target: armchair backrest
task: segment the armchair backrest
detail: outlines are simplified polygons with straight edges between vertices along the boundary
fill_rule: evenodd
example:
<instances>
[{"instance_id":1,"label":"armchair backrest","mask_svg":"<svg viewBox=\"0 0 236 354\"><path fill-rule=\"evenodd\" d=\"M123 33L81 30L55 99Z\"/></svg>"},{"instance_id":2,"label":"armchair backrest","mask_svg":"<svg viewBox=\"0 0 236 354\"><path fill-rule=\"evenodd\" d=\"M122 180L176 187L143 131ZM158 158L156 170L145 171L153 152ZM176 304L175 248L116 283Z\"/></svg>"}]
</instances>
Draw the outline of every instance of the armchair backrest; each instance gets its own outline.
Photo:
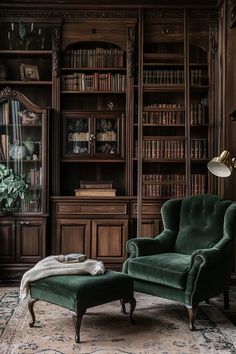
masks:
<instances>
[{"instance_id":1,"label":"armchair backrest","mask_svg":"<svg viewBox=\"0 0 236 354\"><path fill-rule=\"evenodd\" d=\"M207 249L213 247L224 235L224 220L226 211L232 202L228 200L224 200L214 195L202 194L204 195L197 195L185 198L182 199L180 214L179 232L178 232L175 245L175 252L186 254L192 254L193 251L197 249Z\"/></svg>"}]
</instances>

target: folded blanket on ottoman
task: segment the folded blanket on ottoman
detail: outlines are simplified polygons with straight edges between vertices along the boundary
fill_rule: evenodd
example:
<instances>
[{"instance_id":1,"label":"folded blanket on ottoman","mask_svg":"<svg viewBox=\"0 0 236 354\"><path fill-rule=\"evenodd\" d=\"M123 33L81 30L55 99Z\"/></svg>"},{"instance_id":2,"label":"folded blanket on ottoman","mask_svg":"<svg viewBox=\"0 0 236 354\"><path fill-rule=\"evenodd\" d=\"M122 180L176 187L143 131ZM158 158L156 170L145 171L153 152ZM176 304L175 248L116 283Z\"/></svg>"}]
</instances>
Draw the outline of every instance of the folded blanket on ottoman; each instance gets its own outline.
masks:
<instances>
[{"instance_id":1,"label":"folded blanket on ottoman","mask_svg":"<svg viewBox=\"0 0 236 354\"><path fill-rule=\"evenodd\" d=\"M103 262L90 259L86 260L83 262L67 263L58 261L60 256L56 256L52 255L43 259L37 263L34 267L25 273L22 278L20 288L20 297L23 301L29 294L29 283L33 281L54 275L79 274L86 274L97 275L104 274L105 268Z\"/></svg>"}]
</instances>

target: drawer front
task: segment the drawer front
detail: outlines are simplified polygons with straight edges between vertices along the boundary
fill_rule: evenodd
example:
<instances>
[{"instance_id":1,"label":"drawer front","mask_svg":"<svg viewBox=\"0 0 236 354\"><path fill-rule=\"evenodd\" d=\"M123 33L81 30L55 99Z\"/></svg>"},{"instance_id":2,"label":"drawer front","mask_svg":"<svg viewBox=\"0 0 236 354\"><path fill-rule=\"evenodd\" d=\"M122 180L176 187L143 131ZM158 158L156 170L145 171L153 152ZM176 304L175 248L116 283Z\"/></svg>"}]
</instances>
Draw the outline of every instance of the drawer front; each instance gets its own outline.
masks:
<instances>
[{"instance_id":1,"label":"drawer front","mask_svg":"<svg viewBox=\"0 0 236 354\"><path fill-rule=\"evenodd\" d=\"M89 214L98 215L127 215L128 211L127 204L125 203L121 203L117 204L113 203L109 204L99 203L66 203L60 203L58 204L57 205L57 215L72 215L70 214L77 215L91 215Z\"/></svg>"},{"instance_id":2,"label":"drawer front","mask_svg":"<svg viewBox=\"0 0 236 354\"><path fill-rule=\"evenodd\" d=\"M142 205L142 215L151 215L156 216L160 215L161 208L162 204L147 203L143 202ZM137 215L137 203L132 203L131 206L131 217L136 217Z\"/></svg>"}]
</instances>

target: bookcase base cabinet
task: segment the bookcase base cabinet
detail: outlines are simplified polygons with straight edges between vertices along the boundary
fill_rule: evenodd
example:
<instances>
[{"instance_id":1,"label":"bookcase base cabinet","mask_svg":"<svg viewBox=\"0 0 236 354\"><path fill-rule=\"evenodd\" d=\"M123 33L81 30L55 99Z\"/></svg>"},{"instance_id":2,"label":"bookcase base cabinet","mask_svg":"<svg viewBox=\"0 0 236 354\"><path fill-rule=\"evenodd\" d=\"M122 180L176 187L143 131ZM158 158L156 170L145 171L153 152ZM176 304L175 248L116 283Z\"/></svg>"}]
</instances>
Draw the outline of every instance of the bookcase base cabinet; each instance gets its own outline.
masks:
<instances>
[{"instance_id":1,"label":"bookcase base cabinet","mask_svg":"<svg viewBox=\"0 0 236 354\"><path fill-rule=\"evenodd\" d=\"M46 220L43 218L23 218L14 219L9 217L9 219L1 220L0 223L0 266L1 272L0 280L8 279L9 280L19 280L24 272L30 268L44 257L45 257L45 240ZM4 274L4 279L2 278L2 274Z\"/></svg>"},{"instance_id":2,"label":"bookcase base cabinet","mask_svg":"<svg viewBox=\"0 0 236 354\"><path fill-rule=\"evenodd\" d=\"M82 253L86 254L87 258L103 261L106 266L112 269L120 269L127 256L125 248L128 237L128 201L98 200L92 202L88 200L79 200L73 197L70 198L62 197L61 200L53 203L53 212L54 216L52 224L52 254Z\"/></svg>"}]
</instances>

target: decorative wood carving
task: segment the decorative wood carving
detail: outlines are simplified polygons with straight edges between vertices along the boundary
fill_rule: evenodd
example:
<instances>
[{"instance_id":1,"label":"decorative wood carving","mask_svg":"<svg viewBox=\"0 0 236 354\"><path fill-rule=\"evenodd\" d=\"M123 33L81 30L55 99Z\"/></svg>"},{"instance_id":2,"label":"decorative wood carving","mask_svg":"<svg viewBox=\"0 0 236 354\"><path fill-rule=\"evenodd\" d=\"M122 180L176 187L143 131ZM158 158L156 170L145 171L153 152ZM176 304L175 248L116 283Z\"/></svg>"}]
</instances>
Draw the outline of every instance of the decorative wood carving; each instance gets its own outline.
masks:
<instances>
[{"instance_id":1,"label":"decorative wood carving","mask_svg":"<svg viewBox=\"0 0 236 354\"><path fill-rule=\"evenodd\" d=\"M115 9L111 11L101 10L102 11L82 10L68 10L64 9L60 10L37 10L33 9L29 10L7 10L1 9L0 18L4 18L8 17L16 19L20 19L25 17L36 18L42 18L46 19L51 18L60 18L64 19L71 18L79 18L83 19L91 18L95 19L108 18L138 18L138 10L117 10Z\"/></svg>"},{"instance_id":2,"label":"decorative wood carving","mask_svg":"<svg viewBox=\"0 0 236 354\"><path fill-rule=\"evenodd\" d=\"M9 87L7 87L3 89L0 93L0 100L16 96L17 95L16 91L13 90Z\"/></svg>"},{"instance_id":3,"label":"decorative wood carving","mask_svg":"<svg viewBox=\"0 0 236 354\"><path fill-rule=\"evenodd\" d=\"M127 63L128 77L133 77L134 71L134 53L135 35L135 28L133 27L128 27L128 36L127 53Z\"/></svg>"},{"instance_id":4,"label":"decorative wood carving","mask_svg":"<svg viewBox=\"0 0 236 354\"><path fill-rule=\"evenodd\" d=\"M61 39L60 32L60 27L55 27L53 31L52 38L52 48L53 52L52 59L52 67L53 77L59 77L60 73L60 37Z\"/></svg>"},{"instance_id":5,"label":"decorative wood carving","mask_svg":"<svg viewBox=\"0 0 236 354\"><path fill-rule=\"evenodd\" d=\"M217 50L218 31L217 27L215 26L210 26L210 44L211 54L214 55L215 55L215 54Z\"/></svg>"}]
</instances>

